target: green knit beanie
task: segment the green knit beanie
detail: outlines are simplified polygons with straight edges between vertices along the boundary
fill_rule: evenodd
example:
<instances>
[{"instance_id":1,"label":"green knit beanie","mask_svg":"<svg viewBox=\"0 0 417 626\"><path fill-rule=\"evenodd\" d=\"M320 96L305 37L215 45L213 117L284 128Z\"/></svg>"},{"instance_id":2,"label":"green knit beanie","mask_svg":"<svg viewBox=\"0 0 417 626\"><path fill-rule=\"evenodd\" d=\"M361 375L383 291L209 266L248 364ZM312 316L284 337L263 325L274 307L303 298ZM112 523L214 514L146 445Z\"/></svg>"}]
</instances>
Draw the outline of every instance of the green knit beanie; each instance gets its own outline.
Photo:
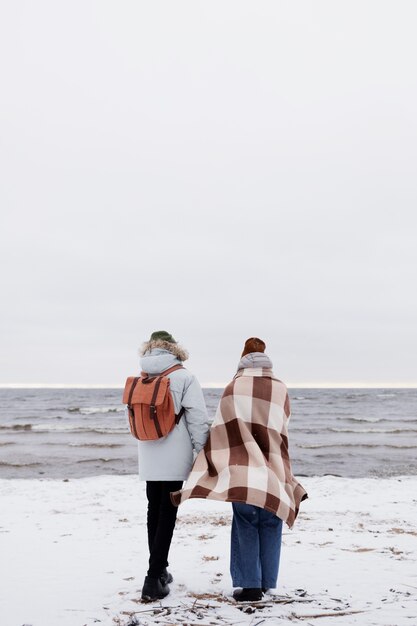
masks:
<instances>
[{"instance_id":1,"label":"green knit beanie","mask_svg":"<svg viewBox=\"0 0 417 626\"><path fill-rule=\"evenodd\" d=\"M155 341L160 340L165 341L171 343L177 343L175 339L166 331L156 331L151 334L150 341Z\"/></svg>"}]
</instances>

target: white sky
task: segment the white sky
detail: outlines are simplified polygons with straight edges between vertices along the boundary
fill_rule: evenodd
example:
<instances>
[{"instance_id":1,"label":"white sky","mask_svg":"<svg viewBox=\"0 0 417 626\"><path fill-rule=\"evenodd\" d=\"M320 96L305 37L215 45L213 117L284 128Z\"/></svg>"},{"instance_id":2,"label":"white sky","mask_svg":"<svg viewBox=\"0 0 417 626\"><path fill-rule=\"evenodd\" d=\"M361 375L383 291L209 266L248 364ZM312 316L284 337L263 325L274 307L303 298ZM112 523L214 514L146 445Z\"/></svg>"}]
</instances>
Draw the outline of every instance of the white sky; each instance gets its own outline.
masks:
<instances>
[{"instance_id":1,"label":"white sky","mask_svg":"<svg viewBox=\"0 0 417 626\"><path fill-rule=\"evenodd\" d=\"M0 382L121 384L136 368L138 347L154 329L168 329L191 353L189 366L202 382L230 380L246 337L257 335L265 340L277 374L288 382L417 382L417 315L416 265L417 135L417 3L410 1L230 1L26 1L6 0L0 4L0 248L2 275Z\"/></svg>"}]
</instances>

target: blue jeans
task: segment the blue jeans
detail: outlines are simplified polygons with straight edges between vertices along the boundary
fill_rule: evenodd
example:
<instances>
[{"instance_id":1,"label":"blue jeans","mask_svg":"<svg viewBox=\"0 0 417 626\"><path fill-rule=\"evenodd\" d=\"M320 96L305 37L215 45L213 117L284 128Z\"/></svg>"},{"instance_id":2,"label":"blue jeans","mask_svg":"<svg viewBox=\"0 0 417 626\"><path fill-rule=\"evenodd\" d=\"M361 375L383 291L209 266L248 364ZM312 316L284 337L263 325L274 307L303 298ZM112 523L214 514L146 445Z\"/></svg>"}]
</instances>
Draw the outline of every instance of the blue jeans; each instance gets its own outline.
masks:
<instances>
[{"instance_id":1,"label":"blue jeans","mask_svg":"<svg viewBox=\"0 0 417 626\"><path fill-rule=\"evenodd\" d=\"M251 505L233 502L233 518L231 538L231 553L230 570L234 587L253 588L275 588L277 583L281 547L282 527L282 520L271 513L258 507Z\"/></svg>"}]
</instances>

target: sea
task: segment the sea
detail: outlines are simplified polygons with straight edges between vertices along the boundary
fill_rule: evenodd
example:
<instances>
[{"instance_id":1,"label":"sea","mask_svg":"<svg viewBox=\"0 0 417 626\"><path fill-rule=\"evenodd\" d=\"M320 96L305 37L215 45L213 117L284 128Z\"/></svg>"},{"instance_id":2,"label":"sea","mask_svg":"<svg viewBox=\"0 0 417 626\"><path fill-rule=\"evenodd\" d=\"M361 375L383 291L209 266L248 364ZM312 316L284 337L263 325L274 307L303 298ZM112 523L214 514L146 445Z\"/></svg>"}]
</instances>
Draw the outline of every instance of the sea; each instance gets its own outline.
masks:
<instances>
[{"instance_id":1,"label":"sea","mask_svg":"<svg viewBox=\"0 0 417 626\"><path fill-rule=\"evenodd\" d=\"M68 388L56 389L0 389L0 478L9 479L66 479L107 474L115 475L136 474L138 465L137 442L130 434L122 400L122 390L113 388L89 389ZM293 473L298 476L386 477L417 474L417 389L290 389L292 415L289 427L289 442ZM223 390L208 388L203 391L211 420L212 420Z\"/></svg>"}]
</instances>

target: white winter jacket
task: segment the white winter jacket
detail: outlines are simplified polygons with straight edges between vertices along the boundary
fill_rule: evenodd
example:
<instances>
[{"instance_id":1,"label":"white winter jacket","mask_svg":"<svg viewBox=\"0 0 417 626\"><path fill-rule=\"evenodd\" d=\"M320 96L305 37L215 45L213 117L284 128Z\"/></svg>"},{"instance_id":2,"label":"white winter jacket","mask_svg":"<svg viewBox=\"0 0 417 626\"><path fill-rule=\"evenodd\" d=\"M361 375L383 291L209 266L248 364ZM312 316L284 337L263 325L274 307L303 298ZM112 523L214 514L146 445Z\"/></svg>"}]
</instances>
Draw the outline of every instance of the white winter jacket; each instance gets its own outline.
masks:
<instances>
[{"instance_id":1,"label":"white winter jacket","mask_svg":"<svg viewBox=\"0 0 417 626\"><path fill-rule=\"evenodd\" d=\"M179 369L169 374L171 391L175 406L175 413L179 413L182 406L186 409L180 421L168 435L158 440L138 442L139 476L141 480L152 481L182 481L187 478L192 466L195 454L204 447L209 431L207 410L202 390L196 378L187 369ZM178 364L182 364L173 354L166 350L155 348L140 358L140 365L142 370L150 375L158 374Z\"/></svg>"}]
</instances>

